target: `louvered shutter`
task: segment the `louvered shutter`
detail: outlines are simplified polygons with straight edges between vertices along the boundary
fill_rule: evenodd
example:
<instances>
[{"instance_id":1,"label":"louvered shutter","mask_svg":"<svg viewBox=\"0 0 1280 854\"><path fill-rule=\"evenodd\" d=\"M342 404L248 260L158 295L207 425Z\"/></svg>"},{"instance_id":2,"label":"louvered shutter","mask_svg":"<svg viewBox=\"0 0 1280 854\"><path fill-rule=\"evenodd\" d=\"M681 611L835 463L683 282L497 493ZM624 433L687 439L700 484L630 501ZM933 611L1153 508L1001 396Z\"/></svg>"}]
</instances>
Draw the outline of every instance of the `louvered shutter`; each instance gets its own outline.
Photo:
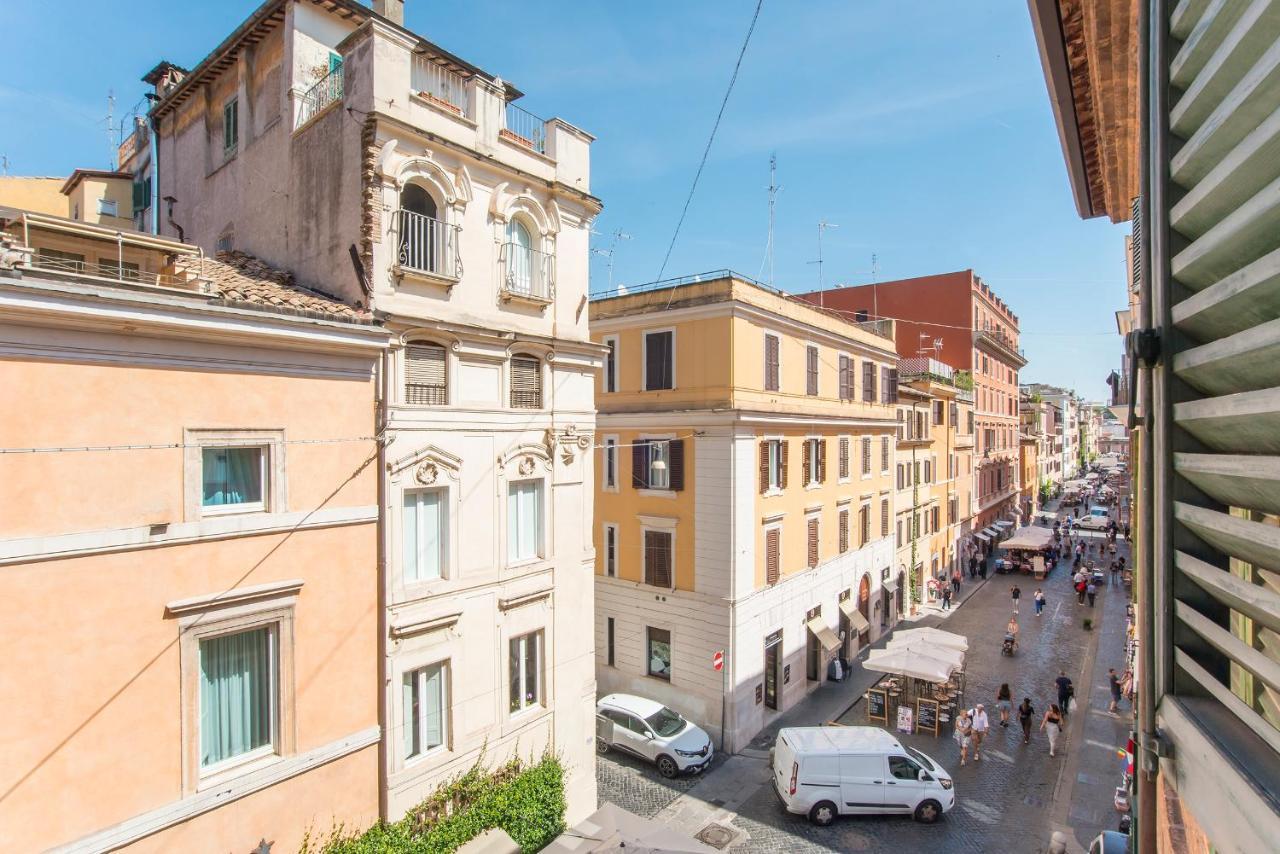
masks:
<instances>
[{"instance_id":1,"label":"louvered shutter","mask_svg":"<svg viewBox=\"0 0 1280 854\"><path fill-rule=\"evenodd\" d=\"M888 437L882 437L881 444L881 472L887 472L890 467L890 441Z\"/></svg>"},{"instance_id":2,"label":"louvered shutter","mask_svg":"<svg viewBox=\"0 0 1280 854\"><path fill-rule=\"evenodd\" d=\"M871 362L864 360L862 373L863 375L863 402L875 402L875 372L876 366Z\"/></svg>"},{"instance_id":3,"label":"louvered shutter","mask_svg":"<svg viewBox=\"0 0 1280 854\"><path fill-rule=\"evenodd\" d=\"M772 335L765 335L765 389L771 391L777 391L779 387L779 339Z\"/></svg>"},{"instance_id":4,"label":"louvered shutter","mask_svg":"<svg viewBox=\"0 0 1280 854\"><path fill-rule=\"evenodd\" d=\"M890 383L890 369L886 366L882 366L880 370L881 383L880 394L880 402L883 404L888 404L891 402L890 398L891 394Z\"/></svg>"},{"instance_id":5,"label":"louvered shutter","mask_svg":"<svg viewBox=\"0 0 1280 854\"><path fill-rule=\"evenodd\" d=\"M889 370L889 378L890 392L888 402L894 404L899 403L899 396L898 392L899 378L898 370L895 367Z\"/></svg>"},{"instance_id":6,"label":"louvered shutter","mask_svg":"<svg viewBox=\"0 0 1280 854\"><path fill-rule=\"evenodd\" d=\"M538 358L523 356L513 356L510 361L511 381L511 408L542 408L541 362Z\"/></svg>"},{"instance_id":7,"label":"louvered shutter","mask_svg":"<svg viewBox=\"0 0 1280 854\"><path fill-rule=\"evenodd\" d=\"M841 509L838 515L838 528L839 552L843 554L849 550L849 513L847 509Z\"/></svg>"},{"instance_id":8,"label":"louvered shutter","mask_svg":"<svg viewBox=\"0 0 1280 854\"><path fill-rule=\"evenodd\" d=\"M405 348L405 402L414 405L445 405L447 401L446 370L446 357L445 348L440 345L410 345Z\"/></svg>"},{"instance_id":9,"label":"louvered shutter","mask_svg":"<svg viewBox=\"0 0 1280 854\"><path fill-rule=\"evenodd\" d=\"M807 564L810 568L817 567L819 558L818 537L818 518L811 518L807 520Z\"/></svg>"},{"instance_id":10,"label":"louvered shutter","mask_svg":"<svg viewBox=\"0 0 1280 854\"><path fill-rule=\"evenodd\" d=\"M657 531L645 531L645 560L647 577L646 583L654 586L668 589L672 587L672 578L671 565L672 557L670 545L671 541L670 533Z\"/></svg>"},{"instance_id":11,"label":"louvered shutter","mask_svg":"<svg viewBox=\"0 0 1280 854\"><path fill-rule=\"evenodd\" d=\"M846 437L839 438L838 453L838 475L840 479L847 479L849 476L849 455L850 451L849 444L850 440Z\"/></svg>"},{"instance_id":12,"label":"louvered shutter","mask_svg":"<svg viewBox=\"0 0 1280 854\"><path fill-rule=\"evenodd\" d=\"M888 536L890 525L890 507L888 499L882 499L881 504L881 536Z\"/></svg>"},{"instance_id":13,"label":"louvered shutter","mask_svg":"<svg viewBox=\"0 0 1280 854\"><path fill-rule=\"evenodd\" d=\"M766 583L770 585L777 583L780 577L780 533L776 528L766 531Z\"/></svg>"},{"instance_id":14,"label":"louvered shutter","mask_svg":"<svg viewBox=\"0 0 1280 854\"><path fill-rule=\"evenodd\" d=\"M786 489L788 482L788 455L789 441L785 439L779 441L781 462L780 475L780 488Z\"/></svg>"},{"instance_id":15,"label":"louvered shutter","mask_svg":"<svg viewBox=\"0 0 1280 854\"><path fill-rule=\"evenodd\" d=\"M637 441L632 447L632 482L633 488L640 489L648 488L649 468L649 448L647 443Z\"/></svg>"},{"instance_id":16,"label":"louvered shutter","mask_svg":"<svg viewBox=\"0 0 1280 854\"><path fill-rule=\"evenodd\" d=\"M685 470L684 439L675 439L668 443L669 488L674 491L682 491L684 487Z\"/></svg>"},{"instance_id":17,"label":"louvered shutter","mask_svg":"<svg viewBox=\"0 0 1280 854\"><path fill-rule=\"evenodd\" d=\"M819 352L817 348L811 346L807 348L807 363L806 390L808 395L818 395L818 389Z\"/></svg>"},{"instance_id":18,"label":"louvered shutter","mask_svg":"<svg viewBox=\"0 0 1280 854\"><path fill-rule=\"evenodd\" d=\"M871 470L871 458L872 454L871 447L871 437L863 437L861 442L862 460L862 474L870 474Z\"/></svg>"},{"instance_id":19,"label":"louvered shutter","mask_svg":"<svg viewBox=\"0 0 1280 854\"><path fill-rule=\"evenodd\" d=\"M1274 846L1274 812L1263 823L1249 802L1274 811L1274 802L1256 796L1262 778L1240 779L1238 790L1222 792L1223 783L1252 763L1273 769L1280 764L1280 541L1280 364L1275 357L1280 340L1280 171L1280 102L1275 83L1280 67L1280 20L1269 2L1165 3L1170 21L1155 20L1153 29L1170 28L1168 40L1153 38L1154 65L1168 70L1169 81L1150 80L1154 122L1147 174L1153 193L1136 218L1133 275L1151 277L1152 312L1161 340L1160 361L1153 371L1154 400L1139 403L1154 419L1154 437L1143 433L1140 442L1153 442L1156 495L1153 552L1156 638L1141 640L1156 652L1156 720L1177 764L1195 762L1177 775L1180 794L1220 850L1260 850Z\"/></svg>"},{"instance_id":20,"label":"louvered shutter","mask_svg":"<svg viewBox=\"0 0 1280 854\"><path fill-rule=\"evenodd\" d=\"M802 459L802 482L805 486L811 482L811 473L813 469L811 457L812 453L812 442L806 438L803 442Z\"/></svg>"},{"instance_id":21,"label":"louvered shutter","mask_svg":"<svg viewBox=\"0 0 1280 854\"><path fill-rule=\"evenodd\" d=\"M768 491L770 478L769 463L769 441L762 441L759 445L759 492L762 494Z\"/></svg>"},{"instance_id":22,"label":"louvered shutter","mask_svg":"<svg viewBox=\"0 0 1280 854\"><path fill-rule=\"evenodd\" d=\"M841 400L848 400L852 398L852 392L850 386L850 358L844 354L839 357L839 396Z\"/></svg>"},{"instance_id":23,"label":"louvered shutter","mask_svg":"<svg viewBox=\"0 0 1280 854\"><path fill-rule=\"evenodd\" d=\"M819 440L817 444L818 458L818 483L825 483L826 479L826 459L827 441L825 438Z\"/></svg>"}]
</instances>

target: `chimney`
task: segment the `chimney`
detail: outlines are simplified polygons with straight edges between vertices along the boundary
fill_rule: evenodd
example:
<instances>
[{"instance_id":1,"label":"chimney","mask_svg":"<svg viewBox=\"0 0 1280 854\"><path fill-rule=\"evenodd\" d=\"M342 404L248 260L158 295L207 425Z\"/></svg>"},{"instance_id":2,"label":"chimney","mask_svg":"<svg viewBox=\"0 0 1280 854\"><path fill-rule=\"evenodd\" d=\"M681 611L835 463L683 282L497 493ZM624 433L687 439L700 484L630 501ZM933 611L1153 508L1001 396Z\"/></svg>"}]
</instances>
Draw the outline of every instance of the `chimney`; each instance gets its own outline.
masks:
<instances>
[{"instance_id":1,"label":"chimney","mask_svg":"<svg viewBox=\"0 0 1280 854\"><path fill-rule=\"evenodd\" d=\"M372 7L375 12L398 26L404 27L404 12L405 0L373 0Z\"/></svg>"}]
</instances>

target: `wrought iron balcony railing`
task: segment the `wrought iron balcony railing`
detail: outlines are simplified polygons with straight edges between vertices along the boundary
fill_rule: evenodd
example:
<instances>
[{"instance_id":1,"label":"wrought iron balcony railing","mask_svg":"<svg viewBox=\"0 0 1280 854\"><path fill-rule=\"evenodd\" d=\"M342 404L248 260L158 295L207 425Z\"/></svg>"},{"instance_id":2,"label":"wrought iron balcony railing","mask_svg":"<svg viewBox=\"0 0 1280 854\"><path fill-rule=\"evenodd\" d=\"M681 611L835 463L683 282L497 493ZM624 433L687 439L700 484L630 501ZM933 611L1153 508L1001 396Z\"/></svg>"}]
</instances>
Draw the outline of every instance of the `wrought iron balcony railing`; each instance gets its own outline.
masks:
<instances>
[{"instance_id":1,"label":"wrought iron balcony railing","mask_svg":"<svg viewBox=\"0 0 1280 854\"><path fill-rule=\"evenodd\" d=\"M453 279L460 279L462 275L462 265L458 249L459 227L413 211L401 209L397 213L399 234L398 263L401 268L418 271Z\"/></svg>"},{"instance_id":2,"label":"wrought iron balcony railing","mask_svg":"<svg viewBox=\"0 0 1280 854\"><path fill-rule=\"evenodd\" d=\"M295 128L300 128L331 104L343 99L344 89L343 68L340 64L299 96L298 113Z\"/></svg>"},{"instance_id":3,"label":"wrought iron balcony railing","mask_svg":"<svg viewBox=\"0 0 1280 854\"><path fill-rule=\"evenodd\" d=\"M501 246L500 258L502 279L500 288L504 299L519 298L541 302L551 302L554 297L554 256L549 254L513 243L506 243Z\"/></svg>"}]
</instances>

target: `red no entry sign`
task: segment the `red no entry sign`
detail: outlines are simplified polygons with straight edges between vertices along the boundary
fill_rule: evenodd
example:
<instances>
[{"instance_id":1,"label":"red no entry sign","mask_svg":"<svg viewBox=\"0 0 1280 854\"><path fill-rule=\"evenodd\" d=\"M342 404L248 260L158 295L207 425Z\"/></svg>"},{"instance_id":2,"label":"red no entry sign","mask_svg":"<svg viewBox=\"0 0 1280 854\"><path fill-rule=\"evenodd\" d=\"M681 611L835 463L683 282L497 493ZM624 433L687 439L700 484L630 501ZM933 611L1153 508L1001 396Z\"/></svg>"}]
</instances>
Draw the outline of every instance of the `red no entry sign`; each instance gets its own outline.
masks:
<instances>
[{"instance_id":1,"label":"red no entry sign","mask_svg":"<svg viewBox=\"0 0 1280 854\"><path fill-rule=\"evenodd\" d=\"M720 671L723 669L724 661L724 650L717 650L712 657L712 663L714 671Z\"/></svg>"}]
</instances>

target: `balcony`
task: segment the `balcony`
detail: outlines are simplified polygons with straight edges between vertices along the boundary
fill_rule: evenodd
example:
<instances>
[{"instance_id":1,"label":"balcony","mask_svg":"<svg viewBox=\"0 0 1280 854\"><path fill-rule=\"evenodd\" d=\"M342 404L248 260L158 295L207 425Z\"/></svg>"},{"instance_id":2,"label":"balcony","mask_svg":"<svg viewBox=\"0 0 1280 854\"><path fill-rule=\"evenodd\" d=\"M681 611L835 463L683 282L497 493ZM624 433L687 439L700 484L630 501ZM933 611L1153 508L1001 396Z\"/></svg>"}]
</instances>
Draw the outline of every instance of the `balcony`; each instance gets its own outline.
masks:
<instances>
[{"instance_id":1,"label":"balcony","mask_svg":"<svg viewBox=\"0 0 1280 854\"><path fill-rule=\"evenodd\" d=\"M461 278L463 270L458 248L459 227L445 223L426 215L413 211L401 209L396 212L399 241L396 269L397 275L414 274L444 281L451 285Z\"/></svg>"},{"instance_id":2,"label":"balcony","mask_svg":"<svg viewBox=\"0 0 1280 854\"><path fill-rule=\"evenodd\" d=\"M344 84L343 67L338 65L299 96L297 114L294 126L295 130L300 129L320 114L329 106L342 100L344 93Z\"/></svg>"},{"instance_id":3,"label":"balcony","mask_svg":"<svg viewBox=\"0 0 1280 854\"><path fill-rule=\"evenodd\" d=\"M973 341L975 346L985 349L1005 362L1018 368L1024 367L1028 362L1022 349L1018 348L1013 338L1002 330L993 327L984 329L976 329L973 333Z\"/></svg>"},{"instance_id":4,"label":"balcony","mask_svg":"<svg viewBox=\"0 0 1280 854\"><path fill-rule=\"evenodd\" d=\"M499 132L500 137L513 143L527 148L540 154L546 155L546 120L508 102L505 108L505 125Z\"/></svg>"},{"instance_id":5,"label":"balcony","mask_svg":"<svg viewBox=\"0 0 1280 854\"><path fill-rule=\"evenodd\" d=\"M473 117L472 98L468 78L438 63L431 57L420 54L413 54L410 82L412 92L435 107L470 121Z\"/></svg>"},{"instance_id":6,"label":"balcony","mask_svg":"<svg viewBox=\"0 0 1280 854\"><path fill-rule=\"evenodd\" d=\"M950 385L954 383L955 372L953 368L937 360L928 357L918 356L900 360L898 366L900 380L919 378L935 381Z\"/></svg>"},{"instance_id":7,"label":"balcony","mask_svg":"<svg viewBox=\"0 0 1280 854\"><path fill-rule=\"evenodd\" d=\"M554 299L554 256L511 242L501 245L500 255L501 275L500 293L503 301L517 301L544 307Z\"/></svg>"}]
</instances>

